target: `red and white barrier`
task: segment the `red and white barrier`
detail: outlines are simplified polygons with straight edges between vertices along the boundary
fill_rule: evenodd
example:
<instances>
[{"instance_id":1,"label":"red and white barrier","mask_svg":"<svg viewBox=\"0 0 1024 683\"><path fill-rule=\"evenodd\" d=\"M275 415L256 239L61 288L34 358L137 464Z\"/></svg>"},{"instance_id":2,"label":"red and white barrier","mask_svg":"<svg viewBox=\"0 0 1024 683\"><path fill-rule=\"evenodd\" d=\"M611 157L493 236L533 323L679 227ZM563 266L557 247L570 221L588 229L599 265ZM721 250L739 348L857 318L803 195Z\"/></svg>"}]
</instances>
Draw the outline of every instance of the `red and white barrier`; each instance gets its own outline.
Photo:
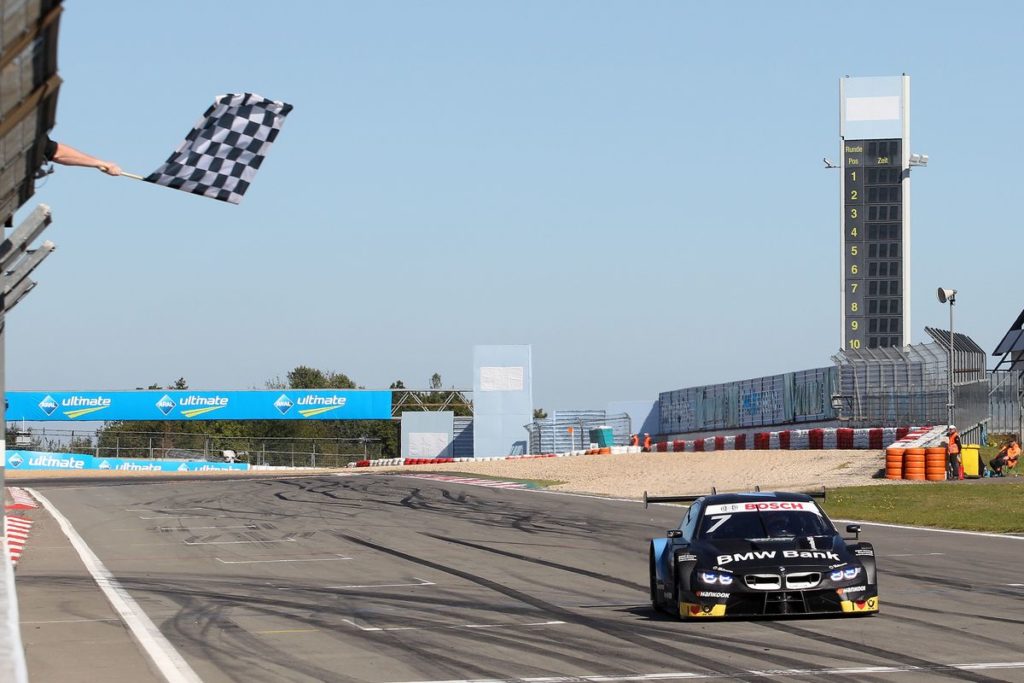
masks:
<instances>
[{"instance_id":1,"label":"red and white barrier","mask_svg":"<svg viewBox=\"0 0 1024 683\"><path fill-rule=\"evenodd\" d=\"M913 428L821 428L786 430L705 437L691 440L679 439L653 443L649 451L661 453L706 452L742 450L884 449L889 445L903 445L900 439L912 441L910 448L922 439L921 443L931 441L946 428L929 426ZM641 453L639 446L622 446L573 452L479 458L398 458L375 460L364 460L353 463L348 467L427 465L455 462L478 462L488 460L499 460L632 453Z\"/></svg>"}]
</instances>

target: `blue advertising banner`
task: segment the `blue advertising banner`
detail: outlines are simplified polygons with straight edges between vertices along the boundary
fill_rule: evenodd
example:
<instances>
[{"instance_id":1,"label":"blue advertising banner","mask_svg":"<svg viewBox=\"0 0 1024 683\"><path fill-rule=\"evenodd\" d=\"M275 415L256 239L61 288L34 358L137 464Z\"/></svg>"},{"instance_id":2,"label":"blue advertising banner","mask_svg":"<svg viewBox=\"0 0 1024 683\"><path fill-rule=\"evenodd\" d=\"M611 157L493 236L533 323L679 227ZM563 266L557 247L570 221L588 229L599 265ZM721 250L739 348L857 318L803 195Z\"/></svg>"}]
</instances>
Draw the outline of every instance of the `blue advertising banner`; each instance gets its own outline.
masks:
<instances>
[{"instance_id":1,"label":"blue advertising banner","mask_svg":"<svg viewBox=\"0 0 1024 683\"><path fill-rule=\"evenodd\" d=\"M48 421L185 420L346 420L391 419L392 391L335 390L211 391L154 391L82 392L46 392L8 391L7 420Z\"/></svg>"},{"instance_id":2,"label":"blue advertising banner","mask_svg":"<svg viewBox=\"0 0 1024 683\"><path fill-rule=\"evenodd\" d=\"M92 470L173 472L194 472L220 470L248 471L249 463L237 463L155 459L101 458L86 454L74 454L13 450L7 452L6 463L7 470L64 470L69 471Z\"/></svg>"}]
</instances>

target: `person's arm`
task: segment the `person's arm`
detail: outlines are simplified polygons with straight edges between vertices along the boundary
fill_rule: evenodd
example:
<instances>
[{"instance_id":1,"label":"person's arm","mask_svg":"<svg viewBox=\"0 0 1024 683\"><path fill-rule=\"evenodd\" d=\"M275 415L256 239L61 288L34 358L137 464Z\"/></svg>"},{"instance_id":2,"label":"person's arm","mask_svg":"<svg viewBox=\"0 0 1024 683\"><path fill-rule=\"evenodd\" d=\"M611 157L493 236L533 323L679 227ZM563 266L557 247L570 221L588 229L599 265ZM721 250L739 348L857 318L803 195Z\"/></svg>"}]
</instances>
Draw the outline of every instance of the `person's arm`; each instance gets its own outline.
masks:
<instances>
[{"instance_id":1,"label":"person's arm","mask_svg":"<svg viewBox=\"0 0 1024 683\"><path fill-rule=\"evenodd\" d=\"M109 175L116 176L121 175L121 169L116 163L102 160L87 154L65 144L58 142L52 158L54 162L64 165L73 166L80 166L96 168Z\"/></svg>"}]
</instances>

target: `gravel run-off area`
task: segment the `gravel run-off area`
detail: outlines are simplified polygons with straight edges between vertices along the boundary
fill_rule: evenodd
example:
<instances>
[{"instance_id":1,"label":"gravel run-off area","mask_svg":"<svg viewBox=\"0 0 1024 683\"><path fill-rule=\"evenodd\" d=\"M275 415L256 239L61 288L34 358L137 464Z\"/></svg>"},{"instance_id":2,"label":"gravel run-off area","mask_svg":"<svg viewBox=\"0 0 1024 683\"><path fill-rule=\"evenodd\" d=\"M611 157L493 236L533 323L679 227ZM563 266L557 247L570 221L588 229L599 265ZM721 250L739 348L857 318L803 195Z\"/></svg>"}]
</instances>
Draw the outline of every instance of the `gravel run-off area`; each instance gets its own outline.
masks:
<instances>
[{"instance_id":1,"label":"gravel run-off area","mask_svg":"<svg viewBox=\"0 0 1024 683\"><path fill-rule=\"evenodd\" d=\"M755 450L699 453L649 453L622 455L588 455L561 457L501 459L411 466L330 470L293 468L251 471L248 476L290 476L333 472L353 475L386 472L410 474L429 472L457 472L509 479L557 482L550 489L627 498L641 498L645 491L651 495L684 495L709 493L714 486L719 492L752 490L756 484L763 490L805 491L835 487L910 483L878 477L884 466L884 450ZM4 477L13 484L19 479L116 476L145 478L155 473L112 471L51 472L43 471L13 471L8 468ZM239 473L203 472L204 478L238 477Z\"/></svg>"},{"instance_id":2,"label":"gravel run-off area","mask_svg":"<svg viewBox=\"0 0 1024 683\"><path fill-rule=\"evenodd\" d=\"M756 484L763 490L804 491L835 487L904 483L877 477L884 466L885 454L880 450L824 450L802 451L761 450L696 453L648 453L624 455L589 455L562 457L491 460L402 467L404 472L462 472L496 477L564 482L549 487L558 490L638 499L646 492L651 495L685 495L707 493L714 487L720 492L752 490ZM380 468L391 472L396 468Z\"/></svg>"}]
</instances>

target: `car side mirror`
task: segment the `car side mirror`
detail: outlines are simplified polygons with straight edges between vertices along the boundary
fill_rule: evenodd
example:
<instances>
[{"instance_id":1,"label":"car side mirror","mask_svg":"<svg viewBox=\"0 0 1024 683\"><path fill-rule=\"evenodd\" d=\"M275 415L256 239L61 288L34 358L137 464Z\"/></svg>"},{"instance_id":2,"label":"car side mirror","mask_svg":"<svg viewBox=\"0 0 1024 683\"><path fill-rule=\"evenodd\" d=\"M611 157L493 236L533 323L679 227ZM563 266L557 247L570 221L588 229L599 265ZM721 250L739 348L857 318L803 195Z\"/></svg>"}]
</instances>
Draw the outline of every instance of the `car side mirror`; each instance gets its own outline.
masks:
<instances>
[{"instance_id":1,"label":"car side mirror","mask_svg":"<svg viewBox=\"0 0 1024 683\"><path fill-rule=\"evenodd\" d=\"M666 537L671 538L682 538L682 531L679 529L671 529L666 531Z\"/></svg>"},{"instance_id":2,"label":"car side mirror","mask_svg":"<svg viewBox=\"0 0 1024 683\"><path fill-rule=\"evenodd\" d=\"M849 524L845 527L848 534L854 534L856 539L859 540L859 535L861 531L861 526L858 524Z\"/></svg>"}]
</instances>

